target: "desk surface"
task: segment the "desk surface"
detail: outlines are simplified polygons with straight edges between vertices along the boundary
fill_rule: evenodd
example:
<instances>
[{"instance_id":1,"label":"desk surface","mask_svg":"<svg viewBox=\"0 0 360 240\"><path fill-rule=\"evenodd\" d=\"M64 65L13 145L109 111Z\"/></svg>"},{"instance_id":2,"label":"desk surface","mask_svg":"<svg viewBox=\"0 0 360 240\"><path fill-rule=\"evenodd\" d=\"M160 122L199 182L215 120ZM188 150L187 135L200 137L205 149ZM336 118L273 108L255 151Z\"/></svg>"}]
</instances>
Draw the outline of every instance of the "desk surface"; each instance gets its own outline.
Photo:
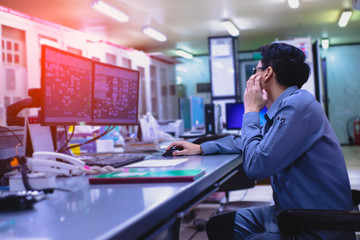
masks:
<instances>
[{"instance_id":1,"label":"desk surface","mask_svg":"<svg viewBox=\"0 0 360 240\"><path fill-rule=\"evenodd\" d=\"M190 156L188 161L175 167L179 169L195 169L202 168L206 170L206 174L198 180L188 183L168 183L132 184L88 185L88 176L83 176L57 179L58 187L71 189L72 193L57 191L53 194L49 194L46 199L35 204L35 209L19 212L0 213L0 239L10 238L55 239L107 239L115 237L119 239L135 239L143 236L159 225L171 219L188 204L196 198L199 194L213 185L237 167L242 162L238 154L230 155Z\"/></svg>"}]
</instances>

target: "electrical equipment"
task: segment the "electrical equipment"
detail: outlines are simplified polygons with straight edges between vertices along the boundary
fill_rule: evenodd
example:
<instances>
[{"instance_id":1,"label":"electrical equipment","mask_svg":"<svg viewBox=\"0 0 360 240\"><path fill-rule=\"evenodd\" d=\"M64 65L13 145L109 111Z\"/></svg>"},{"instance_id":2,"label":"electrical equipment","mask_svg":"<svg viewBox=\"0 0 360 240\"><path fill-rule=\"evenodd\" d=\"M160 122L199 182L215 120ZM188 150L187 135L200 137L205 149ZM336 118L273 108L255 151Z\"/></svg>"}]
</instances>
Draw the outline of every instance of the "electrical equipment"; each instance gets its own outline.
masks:
<instances>
[{"instance_id":1,"label":"electrical equipment","mask_svg":"<svg viewBox=\"0 0 360 240\"><path fill-rule=\"evenodd\" d=\"M354 135L355 145L360 145L360 118L356 118L354 121Z\"/></svg>"},{"instance_id":2,"label":"electrical equipment","mask_svg":"<svg viewBox=\"0 0 360 240\"><path fill-rule=\"evenodd\" d=\"M356 10L360 10L360 0L353 0L353 8Z\"/></svg>"},{"instance_id":3,"label":"electrical equipment","mask_svg":"<svg viewBox=\"0 0 360 240\"><path fill-rule=\"evenodd\" d=\"M206 134L221 134L222 130L221 115L221 106L216 104L205 104L205 122Z\"/></svg>"}]
</instances>

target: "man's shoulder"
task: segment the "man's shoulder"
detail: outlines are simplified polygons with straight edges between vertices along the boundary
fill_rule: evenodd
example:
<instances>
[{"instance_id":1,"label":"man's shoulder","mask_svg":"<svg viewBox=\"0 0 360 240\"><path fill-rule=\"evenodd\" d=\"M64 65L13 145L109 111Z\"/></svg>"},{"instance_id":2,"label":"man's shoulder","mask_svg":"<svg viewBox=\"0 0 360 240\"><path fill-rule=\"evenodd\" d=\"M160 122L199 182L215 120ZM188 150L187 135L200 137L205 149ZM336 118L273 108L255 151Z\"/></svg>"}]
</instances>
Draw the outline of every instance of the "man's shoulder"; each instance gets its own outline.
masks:
<instances>
[{"instance_id":1,"label":"man's shoulder","mask_svg":"<svg viewBox=\"0 0 360 240\"><path fill-rule=\"evenodd\" d=\"M311 103L317 100L315 98L310 92L306 91L308 90L299 89L295 91L283 100L283 104L286 105L288 105L300 107L305 107L309 105Z\"/></svg>"}]
</instances>

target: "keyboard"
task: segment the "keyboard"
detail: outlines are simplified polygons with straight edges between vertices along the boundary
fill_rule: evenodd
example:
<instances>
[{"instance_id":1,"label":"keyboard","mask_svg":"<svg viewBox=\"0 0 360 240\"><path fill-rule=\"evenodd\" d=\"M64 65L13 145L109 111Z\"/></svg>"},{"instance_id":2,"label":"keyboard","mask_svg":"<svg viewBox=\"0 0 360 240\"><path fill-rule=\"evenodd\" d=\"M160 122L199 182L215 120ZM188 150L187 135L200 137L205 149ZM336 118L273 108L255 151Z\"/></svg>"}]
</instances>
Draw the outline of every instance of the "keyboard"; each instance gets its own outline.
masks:
<instances>
[{"instance_id":1,"label":"keyboard","mask_svg":"<svg viewBox=\"0 0 360 240\"><path fill-rule=\"evenodd\" d=\"M129 154L121 153L119 154L104 154L90 155L81 157L81 160L85 162L86 165L91 166L98 166L102 167L110 165L111 166L115 168L121 167L129 164L143 160L146 156L142 154Z\"/></svg>"}]
</instances>

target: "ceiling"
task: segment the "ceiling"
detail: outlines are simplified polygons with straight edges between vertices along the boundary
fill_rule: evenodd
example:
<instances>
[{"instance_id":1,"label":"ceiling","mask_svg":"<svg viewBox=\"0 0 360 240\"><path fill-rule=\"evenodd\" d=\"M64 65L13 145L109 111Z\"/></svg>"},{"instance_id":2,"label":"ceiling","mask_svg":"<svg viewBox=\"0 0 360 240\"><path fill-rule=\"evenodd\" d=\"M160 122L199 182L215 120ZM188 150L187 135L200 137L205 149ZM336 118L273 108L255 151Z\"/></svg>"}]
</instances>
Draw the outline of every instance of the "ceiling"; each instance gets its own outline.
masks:
<instances>
[{"instance_id":1,"label":"ceiling","mask_svg":"<svg viewBox=\"0 0 360 240\"><path fill-rule=\"evenodd\" d=\"M211 36L222 36L227 35L220 22L222 19L229 18L240 28L239 45L239 51L255 50L260 46L271 42L277 39L284 39L310 36L314 39L326 37L330 38L330 44L360 43L360 11L354 11L349 24L346 28L340 28L337 24L341 11L347 8L352 8L352 0L300 0L300 7L296 9L290 9L285 0L103 0L129 14L130 20L126 23L121 23L98 12L91 7L92 0L0 0L0 5L19 11L23 13L91 34L113 43L135 48L149 53L154 52L161 52L169 56L174 56L175 49L182 48L196 55L208 53L207 39ZM151 26L167 35L167 42L158 42L143 34L141 29L145 26Z\"/></svg>"}]
</instances>

